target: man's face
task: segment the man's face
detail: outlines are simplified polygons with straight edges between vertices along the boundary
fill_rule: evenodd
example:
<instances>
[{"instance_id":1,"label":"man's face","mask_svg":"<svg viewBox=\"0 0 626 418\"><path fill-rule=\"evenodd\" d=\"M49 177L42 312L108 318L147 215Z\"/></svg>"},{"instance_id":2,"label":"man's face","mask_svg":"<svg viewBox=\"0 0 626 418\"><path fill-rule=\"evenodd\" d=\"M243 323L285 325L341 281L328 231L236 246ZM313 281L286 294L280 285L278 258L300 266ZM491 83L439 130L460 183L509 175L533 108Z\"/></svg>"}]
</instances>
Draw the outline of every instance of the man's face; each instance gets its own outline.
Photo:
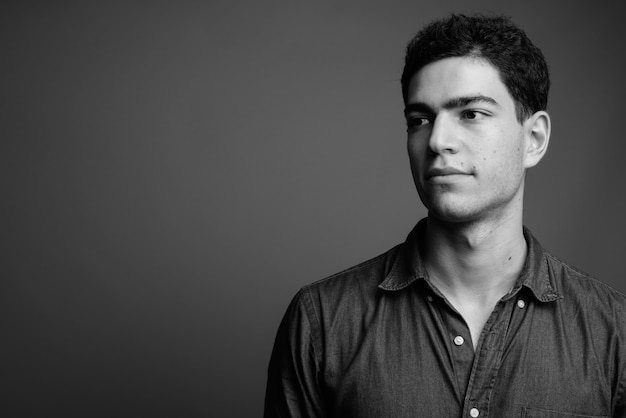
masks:
<instances>
[{"instance_id":1,"label":"man's face","mask_svg":"<svg viewBox=\"0 0 626 418\"><path fill-rule=\"evenodd\" d=\"M523 125L516 119L515 104L494 67L484 60L470 57L454 57L439 60L427 65L414 75L409 84L405 113L408 127L408 150L413 177L422 202L429 210L429 215L446 221L463 222L475 220L492 215L497 216L506 215L507 211L517 208L521 211L525 168L524 151L526 144Z\"/></svg>"}]
</instances>

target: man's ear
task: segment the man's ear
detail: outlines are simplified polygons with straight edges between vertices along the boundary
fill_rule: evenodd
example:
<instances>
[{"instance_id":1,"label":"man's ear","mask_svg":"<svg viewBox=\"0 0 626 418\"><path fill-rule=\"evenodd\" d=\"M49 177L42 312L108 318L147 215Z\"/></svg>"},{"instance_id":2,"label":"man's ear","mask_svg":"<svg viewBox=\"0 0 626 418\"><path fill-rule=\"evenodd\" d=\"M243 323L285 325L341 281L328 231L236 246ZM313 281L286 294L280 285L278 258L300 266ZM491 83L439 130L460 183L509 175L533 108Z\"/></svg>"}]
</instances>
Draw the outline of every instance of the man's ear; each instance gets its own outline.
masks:
<instances>
[{"instance_id":1,"label":"man's ear","mask_svg":"<svg viewBox=\"0 0 626 418\"><path fill-rule=\"evenodd\" d=\"M524 145L526 148L524 151L524 167L529 168L535 166L543 157L547 151L548 147L551 129L551 122L548 113L544 111L538 111L526 120L523 125L525 138Z\"/></svg>"}]
</instances>

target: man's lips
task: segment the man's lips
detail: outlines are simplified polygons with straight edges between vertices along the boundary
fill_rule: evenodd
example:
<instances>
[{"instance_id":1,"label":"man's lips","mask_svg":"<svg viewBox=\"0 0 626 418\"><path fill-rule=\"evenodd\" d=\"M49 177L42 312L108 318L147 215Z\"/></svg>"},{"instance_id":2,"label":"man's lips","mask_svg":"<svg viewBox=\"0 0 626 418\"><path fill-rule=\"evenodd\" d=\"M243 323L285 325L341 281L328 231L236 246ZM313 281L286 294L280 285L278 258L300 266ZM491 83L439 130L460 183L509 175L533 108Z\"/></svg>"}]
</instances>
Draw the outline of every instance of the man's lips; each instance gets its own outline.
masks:
<instances>
[{"instance_id":1,"label":"man's lips","mask_svg":"<svg viewBox=\"0 0 626 418\"><path fill-rule=\"evenodd\" d=\"M435 167L427 170L425 178L427 180L433 177L439 177L455 175L470 175L470 173L451 167L443 167L439 168Z\"/></svg>"}]
</instances>

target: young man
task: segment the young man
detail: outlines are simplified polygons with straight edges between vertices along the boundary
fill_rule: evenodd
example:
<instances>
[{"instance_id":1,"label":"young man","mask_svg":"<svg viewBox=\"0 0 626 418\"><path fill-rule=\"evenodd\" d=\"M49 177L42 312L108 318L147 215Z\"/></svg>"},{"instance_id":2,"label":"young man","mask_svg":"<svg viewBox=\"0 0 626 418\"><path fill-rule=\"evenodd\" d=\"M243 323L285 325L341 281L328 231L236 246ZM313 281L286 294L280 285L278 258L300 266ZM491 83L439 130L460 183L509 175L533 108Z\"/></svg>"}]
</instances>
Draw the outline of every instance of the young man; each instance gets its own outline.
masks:
<instances>
[{"instance_id":1,"label":"young man","mask_svg":"<svg viewBox=\"0 0 626 418\"><path fill-rule=\"evenodd\" d=\"M408 45L402 81L411 168L420 199L428 209L428 217L419 222L406 241L380 256L304 288L294 298L280 326L269 368L264 416L269 417L626 417L626 297L545 252L522 223L525 170L537 164L546 152L550 135L550 118L546 112L549 78L544 56L508 18L453 16L427 25Z\"/></svg>"}]
</instances>

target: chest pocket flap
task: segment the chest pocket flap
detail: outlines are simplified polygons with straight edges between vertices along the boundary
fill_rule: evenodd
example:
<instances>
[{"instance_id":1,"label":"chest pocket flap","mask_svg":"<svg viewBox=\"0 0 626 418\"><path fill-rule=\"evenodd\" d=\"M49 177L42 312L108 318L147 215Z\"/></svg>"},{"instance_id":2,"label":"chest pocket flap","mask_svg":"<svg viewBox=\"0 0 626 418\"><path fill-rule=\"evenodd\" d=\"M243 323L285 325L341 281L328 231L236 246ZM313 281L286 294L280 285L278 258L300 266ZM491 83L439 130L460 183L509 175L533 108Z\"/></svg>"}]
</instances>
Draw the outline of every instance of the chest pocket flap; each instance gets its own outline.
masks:
<instances>
[{"instance_id":1,"label":"chest pocket flap","mask_svg":"<svg viewBox=\"0 0 626 418\"><path fill-rule=\"evenodd\" d=\"M529 408L523 407L521 417L524 418L612 418L604 415L587 415L561 412L535 408Z\"/></svg>"}]
</instances>

